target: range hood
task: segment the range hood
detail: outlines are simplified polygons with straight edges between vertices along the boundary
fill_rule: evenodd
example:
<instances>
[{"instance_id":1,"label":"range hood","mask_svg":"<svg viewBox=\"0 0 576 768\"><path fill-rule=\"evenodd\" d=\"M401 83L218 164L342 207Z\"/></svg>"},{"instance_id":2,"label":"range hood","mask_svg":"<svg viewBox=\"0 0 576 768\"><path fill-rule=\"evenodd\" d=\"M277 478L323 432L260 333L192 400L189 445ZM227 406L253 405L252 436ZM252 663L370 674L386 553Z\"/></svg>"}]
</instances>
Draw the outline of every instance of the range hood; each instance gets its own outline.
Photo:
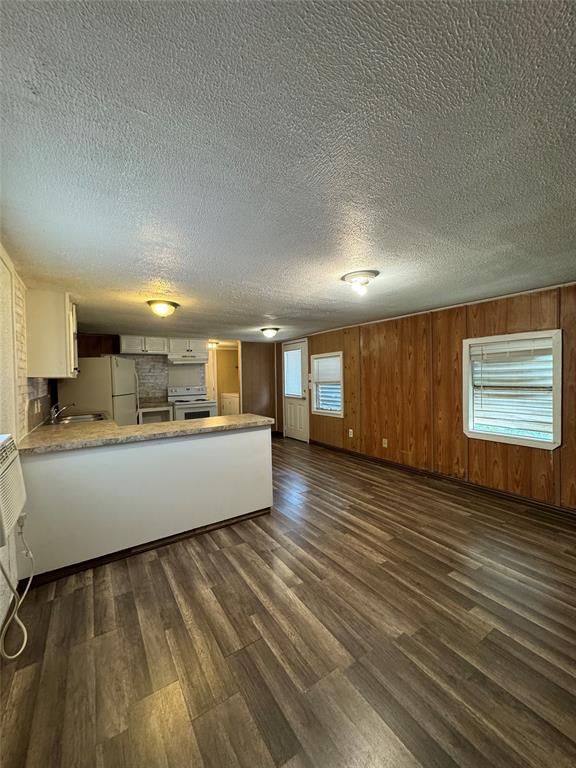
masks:
<instances>
[{"instance_id":1,"label":"range hood","mask_svg":"<svg viewBox=\"0 0 576 768\"><path fill-rule=\"evenodd\" d=\"M180 353L169 353L167 357L169 363L174 365L189 364L206 364L208 361L208 353L203 353L184 352Z\"/></svg>"}]
</instances>

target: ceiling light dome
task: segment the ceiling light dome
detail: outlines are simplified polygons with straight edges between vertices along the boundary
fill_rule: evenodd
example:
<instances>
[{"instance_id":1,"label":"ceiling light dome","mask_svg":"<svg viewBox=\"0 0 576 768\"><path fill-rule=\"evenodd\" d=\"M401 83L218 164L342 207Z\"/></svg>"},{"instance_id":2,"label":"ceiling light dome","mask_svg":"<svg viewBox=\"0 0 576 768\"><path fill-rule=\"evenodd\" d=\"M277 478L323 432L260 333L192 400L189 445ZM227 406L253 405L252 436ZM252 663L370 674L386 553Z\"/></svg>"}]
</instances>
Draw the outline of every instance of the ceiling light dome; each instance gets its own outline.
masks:
<instances>
[{"instance_id":1,"label":"ceiling light dome","mask_svg":"<svg viewBox=\"0 0 576 768\"><path fill-rule=\"evenodd\" d=\"M377 270L363 270L361 271L356 271L348 273L342 276L341 280L350 284L353 290L360 295L366 295L368 285L380 274Z\"/></svg>"},{"instance_id":2,"label":"ceiling light dome","mask_svg":"<svg viewBox=\"0 0 576 768\"><path fill-rule=\"evenodd\" d=\"M266 338L272 338L278 333L279 329L280 328L267 327L266 328L262 328L261 331Z\"/></svg>"},{"instance_id":3,"label":"ceiling light dome","mask_svg":"<svg viewBox=\"0 0 576 768\"><path fill-rule=\"evenodd\" d=\"M180 305L176 302L163 300L148 300L147 303L152 312L161 317L167 317L173 314Z\"/></svg>"}]
</instances>

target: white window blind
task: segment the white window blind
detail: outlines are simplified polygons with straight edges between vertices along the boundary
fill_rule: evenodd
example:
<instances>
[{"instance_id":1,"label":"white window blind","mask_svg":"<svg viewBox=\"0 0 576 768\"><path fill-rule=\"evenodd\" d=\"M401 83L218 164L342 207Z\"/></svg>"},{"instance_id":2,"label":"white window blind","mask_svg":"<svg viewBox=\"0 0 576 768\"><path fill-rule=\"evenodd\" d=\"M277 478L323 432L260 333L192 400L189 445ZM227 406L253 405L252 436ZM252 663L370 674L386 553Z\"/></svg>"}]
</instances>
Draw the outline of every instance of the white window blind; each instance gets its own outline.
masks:
<instances>
[{"instance_id":1,"label":"white window blind","mask_svg":"<svg viewBox=\"0 0 576 768\"><path fill-rule=\"evenodd\" d=\"M302 367L301 348L296 349L288 350L284 350L284 395L290 397L302 397Z\"/></svg>"},{"instance_id":2,"label":"white window blind","mask_svg":"<svg viewBox=\"0 0 576 768\"><path fill-rule=\"evenodd\" d=\"M312 409L314 413L337 416L343 416L342 356L342 352L330 354L312 356L312 380L313 398Z\"/></svg>"},{"instance_id":3,"label":"white window blind","mask_svg":"<svg viewBox=\"0 0 576 768\"><path fill-rule=\"evenodd\" d=\"M506 337L496 337L467 341L468 347L469 382L468 427L473 436L484 434L486 438L498 440L498 436L507 438L507 442L524 444L524 440L553 444L558 438L557 432L559 420L556 411L559 405L556 389L560 386L557 356L561 354L559 344L554 335L557 331L551 331L547 335L540 332L532 337L528 334L512 334Z\"/></svg>"}]
</instances>

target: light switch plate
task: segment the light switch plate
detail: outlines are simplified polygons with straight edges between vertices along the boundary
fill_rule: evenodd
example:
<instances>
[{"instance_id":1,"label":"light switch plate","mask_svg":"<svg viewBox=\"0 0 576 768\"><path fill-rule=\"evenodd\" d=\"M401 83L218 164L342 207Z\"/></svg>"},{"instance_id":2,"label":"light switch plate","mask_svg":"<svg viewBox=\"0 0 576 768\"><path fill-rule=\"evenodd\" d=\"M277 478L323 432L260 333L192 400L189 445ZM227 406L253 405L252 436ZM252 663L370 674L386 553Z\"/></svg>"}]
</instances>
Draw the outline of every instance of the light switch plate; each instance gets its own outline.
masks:
<instances>
[{"instance_id":1,"label":"light switch plate","mask_svg":"<svg viewBox=\"0 0 576 768\"><path fill-rule=\"evenodd\" d=\"M353 429L349 429L348 432L348 436L349 438L353 438L354 434L353 436Z\"/></svg>"},{"instance_id":2,"label":"light switch plate","mask_svg":"<svg viewBox=\"0 0 576 768\"><path fill-rule=\"evenodd\" d=\"M382 447L387 448L388 446L388 442L387 438L382 438Z\"/></svg>"}]
</instances>

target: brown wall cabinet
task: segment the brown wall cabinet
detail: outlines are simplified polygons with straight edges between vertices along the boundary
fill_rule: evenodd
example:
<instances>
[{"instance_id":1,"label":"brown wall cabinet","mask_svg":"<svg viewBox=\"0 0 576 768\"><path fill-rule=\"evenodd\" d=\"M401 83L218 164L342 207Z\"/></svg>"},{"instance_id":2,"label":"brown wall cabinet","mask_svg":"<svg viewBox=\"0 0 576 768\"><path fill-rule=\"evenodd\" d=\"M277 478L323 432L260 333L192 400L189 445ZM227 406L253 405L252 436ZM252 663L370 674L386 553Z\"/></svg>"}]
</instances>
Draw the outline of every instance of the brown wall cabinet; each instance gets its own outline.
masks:
<instances>
[{"instance_id":1,"label":"brown wall cabinet","mask_svg":"<svg viewBox=\"0 0 576 768\"><path fill-rule=\"evenodd\" d=\"M118 335L106 334L95 334L79 333L77 337L78 353L78 357L99 357L102 355L120 354L120 338Z\"/></svg>"}]
</instances>

